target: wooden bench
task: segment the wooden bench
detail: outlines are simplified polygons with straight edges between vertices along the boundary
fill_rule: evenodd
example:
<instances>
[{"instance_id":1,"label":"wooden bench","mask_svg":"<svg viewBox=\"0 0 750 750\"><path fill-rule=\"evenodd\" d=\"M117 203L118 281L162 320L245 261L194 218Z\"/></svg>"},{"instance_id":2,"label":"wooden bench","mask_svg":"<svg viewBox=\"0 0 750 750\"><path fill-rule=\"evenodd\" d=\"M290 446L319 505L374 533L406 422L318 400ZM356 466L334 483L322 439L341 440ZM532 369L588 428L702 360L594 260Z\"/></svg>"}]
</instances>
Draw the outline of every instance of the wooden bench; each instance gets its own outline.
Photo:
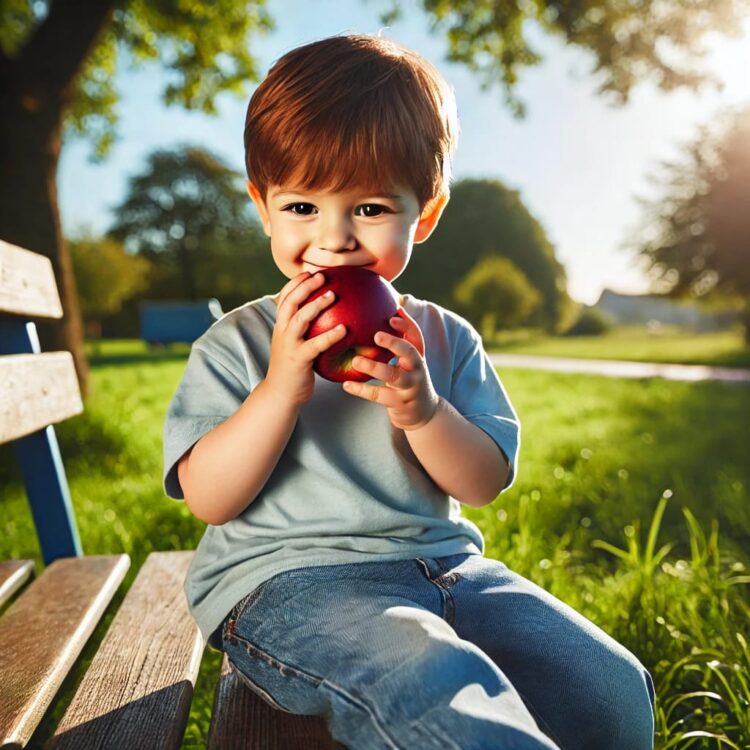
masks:
<instances>
[{"instance_id":1,"label":"wooden bench","mask_svg":"<svg viewBox=\"0 0 750 750\"><path fill-rule=\"evenodd\" d=\"M0 443L13 443L39 539L45 569L34 577L34 563L27 560L0 562L0 716L0 748L25 748L107 607L130 566L129 555L83 556L63 463L52 424L83 412L72 356L66 352L41 353L33 319L61 318L62 312L50 261L45 257L0 241ZM48 747L81 750L89 748L178 748L182 741L204 645L186 605L182 584L193 553L189 551L151 552L127 592L50 741ZM224 659L217 681L208 747L324 750L339 747L331 738L321 718L293 716L273 709L242 684Z\"/></svg>"}]
</instances>

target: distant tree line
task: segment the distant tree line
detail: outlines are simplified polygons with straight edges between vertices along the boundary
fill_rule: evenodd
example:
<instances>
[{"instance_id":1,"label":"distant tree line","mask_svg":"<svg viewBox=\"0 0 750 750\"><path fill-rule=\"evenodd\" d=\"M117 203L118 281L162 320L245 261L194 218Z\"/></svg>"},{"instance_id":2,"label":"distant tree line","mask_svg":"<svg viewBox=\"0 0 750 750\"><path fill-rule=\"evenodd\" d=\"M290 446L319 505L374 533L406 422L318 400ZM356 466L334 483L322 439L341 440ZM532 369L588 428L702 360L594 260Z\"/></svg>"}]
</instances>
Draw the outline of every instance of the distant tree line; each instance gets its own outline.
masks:
<instances>
[{"instance_id":1,"label":"distant tree line","mask_svg":"<svg viewBox=\"0 0 750 750\"><path fill-rule=\"evenodd\" d=\"M252 53L255 38L274 26L266 1L213 0L209 3L188 3L177 0L148 3L131 0L92 0L82 3L47 0L0 0L0 235L2 239L30 248L51 258L65 314L60 322L39 326L44 348L71 350L84 395L88 377L80 312L71 258L60 231L56 176L64 129L91 138L97 157L104 158L116 138L118 92L115 79L121 58L136 64L159 63L171 73L163 95L164 102L216 114L215 96L224 91L246 96L247 83L258 79L257 61ZM527 43L526 28L530 24L588 52L599 92L623 104L638 81L648 77L664 90L685 86L694 90L716 79L693 63L702 61L702 38L711 31L738 36L750 0L714 0L689 3L623 2L619 0L490 3L485 0L419 0L430 26L448 40L448 59L462 63L481 77L483 85L501 85L508 108L520 115L524 106L513 93L520 69L540 63L542 57ZM392 0L382 22L387 26L401 10L401 0Z\"/></svg>"},{"instance_id":2,"label":"distant tree line","mask_svg":"<svg viewBox=\"0 0 750 750\"><path fill-rule=\"evenodd\" d=\"M261 295L277 291L285 281L271 257L268 241L255 217L240 175L203 148L184 146L172 151L160 150L151 154L143 171L130 178L127 194L115 211L114 222L105 238L81 237L72 239L71 246L84 318L90 335L102 331L110 335L134 335L137 331L137 303L139 299L198 299L216 296L227 310ZM571 303L565 291L565 274L541 225L525 209L518 193L493 180L464 180L453 185L451 200L436 233L425 244L416 246L411 262L395 285L401 291L424 297L461 312L486 336L501 328L532 324L556 331Z\"/></svg>"},{"instance_id":3,"label":"distant tree line","mask_svg":"<svg viewBox=\"0 0 750 750\"><path fill-rule=\"evenodd\" d=\"M750 108L727 109L700 129L694 140L686 145L679 161L659 163L659 173L652 176L652 182L660 186L660 194L650 199L639 198L643 212L639 227L626 245L646 261L653 275L655 289L670 296L695 299L710 307L732 305L739 311L744 325L745 339L750 344Z\"/></svg>"}]
</instances>

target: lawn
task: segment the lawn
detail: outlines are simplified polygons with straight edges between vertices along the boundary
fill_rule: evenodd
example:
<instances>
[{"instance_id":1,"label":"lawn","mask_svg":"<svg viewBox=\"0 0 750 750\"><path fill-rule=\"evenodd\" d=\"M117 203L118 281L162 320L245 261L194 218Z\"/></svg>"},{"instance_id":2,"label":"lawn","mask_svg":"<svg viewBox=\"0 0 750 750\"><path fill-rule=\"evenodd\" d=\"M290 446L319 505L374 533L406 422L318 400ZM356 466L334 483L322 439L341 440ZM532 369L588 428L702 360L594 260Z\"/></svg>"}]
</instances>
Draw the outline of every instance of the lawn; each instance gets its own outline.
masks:
<instances>
[{"instance_id":1,"label":"lawn","mask_svg":"<svg viewBox=\"0 0 750 750\"><path fill-rule=\"evenodd\" d=\"M713 383L694 384L509 370L500 373L523 424L520 474L514 486L488 507L465 512L483 528L487 552L571 604L632 650L654 674L658 695L657 748L690 747L691 732L702 731L727 739L712 740L712 747L750 747L750 682L748 569L750 542L750 464L747 460L747 426L750 422L750 389ZM106 343L92 370L92 392L84 414L58 427L84 550L89 554L127 552L134 558L124 589L151 550L190 548L198 542L203 527L182 504L165 498L161 486L161 428L167 405L183 370L186 347L149 352L137 342ZM7 447L0 448L0 557L39 557L31 521ZM183 747L203 747L219 660L215 652L206 652ZM59 717L62 698L34 737L34 746L40 746ZM105 619L84 653L89 658L108 623ZM64 696L72 691L81 674L80 669L64 684Z\"/></svg>"},{"instance_id":2,"label":"lawn","mask_svg":"<svg viewBox=\"0 0 750 750\"><path fill-rule=\"evenodd\" d=\"M532 355L579 358L612 359L666 363L698 364L733 367L750 367L750 347L745 342L740 328L703 334L677 328L663 328L658 333L650 332L643 327L619 327L599 336L552 337L535 330L522 330L499 333L488 347L493 351Z\"/></svg>"}]
</instances>

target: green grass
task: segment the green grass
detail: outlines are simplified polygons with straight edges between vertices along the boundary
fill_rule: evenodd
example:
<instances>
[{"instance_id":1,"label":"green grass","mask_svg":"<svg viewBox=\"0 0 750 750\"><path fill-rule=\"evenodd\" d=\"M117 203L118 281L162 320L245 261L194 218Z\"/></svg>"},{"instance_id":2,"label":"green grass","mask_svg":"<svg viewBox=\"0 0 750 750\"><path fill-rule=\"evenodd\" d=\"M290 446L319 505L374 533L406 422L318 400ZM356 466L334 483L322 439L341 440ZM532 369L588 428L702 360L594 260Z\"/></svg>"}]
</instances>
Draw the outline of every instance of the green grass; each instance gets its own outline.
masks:
<instances>
[{"instance_id":1,"label":"green grass","mask_svg":"<svg viewBox=\"0 0 750 750\"><path fill-rule=\"evenodd\" d=\"M601 336L556 337L543 335L540 331L524 330L499 333L490 344L490 350L506 353L561 357L628 360L664 363L677 363L735 367L750 367L750 347L745 344L741 329L706 333L695 333L684 329L666 328L656 335L641 327L615 328Z\"/></svg>"},{"instance_id":2,"label":"green grass","mask_svg":"<svg viewBox=\"0 0 750 750\"><path fill-rule=\"evenodd\" d=\"M653 673L657 689L657 748L750 747L750 685L748 568L750 543L750 463L747 459L747 426L750 422L750 389L713 383L693 384L508 370L502 377L523 424L520 474L514 486L488 507L465 511L482 528L487 544L486 555L498 558L576 608L633 651ZM194 548L203 529L182 504L166 499L161 488L161 430L166 409L184 367L185 347L149 353L139 342L105 342L101 357L93 364L93 389L84 414L57 428L86 554L128 552L134 561L115 606L150 550ZM0 448L0 557L32 557L40 561L32 524L7 445ZM219 659L215 652L205 654L183 747L204 747ZM83 672L83 665L73 672L31 745L40 746L52 730ZM92 656L114 610L114 605L85 650L83 663Z\"/></svg>"}]
</instances>

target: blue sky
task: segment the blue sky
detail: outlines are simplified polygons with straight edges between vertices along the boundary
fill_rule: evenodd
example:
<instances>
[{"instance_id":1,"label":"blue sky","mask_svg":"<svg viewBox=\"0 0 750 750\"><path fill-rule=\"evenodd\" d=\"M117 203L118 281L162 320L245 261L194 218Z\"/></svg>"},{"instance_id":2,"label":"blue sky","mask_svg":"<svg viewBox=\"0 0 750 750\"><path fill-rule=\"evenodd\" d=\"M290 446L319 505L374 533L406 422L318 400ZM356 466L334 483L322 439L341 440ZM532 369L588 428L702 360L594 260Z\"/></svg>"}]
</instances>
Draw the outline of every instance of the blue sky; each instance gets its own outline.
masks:
<instances>
[{"instance_id":1,"label":"blue sky","mask_svg":"<svg viewBox=\"0 0 750 750\"><path fill-rule=\"evenodd\" d=\"M407 1L403 18L384 30L378 15L390 5L386 0L271 0L268 5L278 27L270 35L250 41L263 73L288 49L318 38L344 32L382 33L432 59L456 90L461 131L454 167L455 178L494 177L520 192L525 205L545 229L567 271L570 295L582 302L593 303L604 287L626 292L647 291L646 277L622 245L642 217L634 197L654 195L647 178L661 160L677 158L685 144L724 107L750 103L750 18L742 39L707 38L707 65L726 83L723 92L708 87L698 94L681 91L665 94L648 82L640 84L625 107L616 107L596 93L596 80L588 74L594 58L543 35L531 24L527 37L545 59L540 65L521 74L516 93L527 106L527 118L517 121L504 106L500 88L481 91L478 79L465 68L445 61L447 45L440 33L430 34L426 15ZM59 178L60 203L64 230L70 235L85 229L104 231L111 221L111 209L123 198L128 178L143 168L146 156L155 148L170 148L183 143L201 143L239 170L243 169L242 132L246 100L223 94L218 100L219 116L212 117L162 105L160 97L166 78L157 66L119 72L119 139L110 156L100 165L91 164L88 143L74 140L64 145Z\"/></svg>"}]
</instances>

